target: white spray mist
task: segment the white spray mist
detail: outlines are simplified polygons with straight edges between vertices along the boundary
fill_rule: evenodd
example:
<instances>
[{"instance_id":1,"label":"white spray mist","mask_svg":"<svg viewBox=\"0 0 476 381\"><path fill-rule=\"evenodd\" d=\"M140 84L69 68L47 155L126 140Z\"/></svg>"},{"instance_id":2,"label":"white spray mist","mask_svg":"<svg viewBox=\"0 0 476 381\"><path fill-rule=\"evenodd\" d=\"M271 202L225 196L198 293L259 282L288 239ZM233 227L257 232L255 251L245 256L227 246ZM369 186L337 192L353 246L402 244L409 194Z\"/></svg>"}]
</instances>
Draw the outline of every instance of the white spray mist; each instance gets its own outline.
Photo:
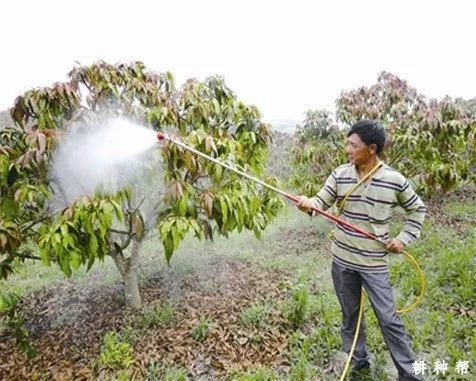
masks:
<instances>
[{"instance_id":1,"label":"white spray mist","mask_svg":"<svg viewBox=\"0 0 476 381\"><path fill-rule=\"evenodd\" d=\"M54 209L62 208L71 204L81 195L93 195L97 192L113 193L135 183L141 172L152 164L152 154L150 149L157 143L156 132L122 118L108 120L93 126L78 126L70 129L53 156L51 175L53 179L55 196L53 202Z\"/></svg>"}]
</instances>

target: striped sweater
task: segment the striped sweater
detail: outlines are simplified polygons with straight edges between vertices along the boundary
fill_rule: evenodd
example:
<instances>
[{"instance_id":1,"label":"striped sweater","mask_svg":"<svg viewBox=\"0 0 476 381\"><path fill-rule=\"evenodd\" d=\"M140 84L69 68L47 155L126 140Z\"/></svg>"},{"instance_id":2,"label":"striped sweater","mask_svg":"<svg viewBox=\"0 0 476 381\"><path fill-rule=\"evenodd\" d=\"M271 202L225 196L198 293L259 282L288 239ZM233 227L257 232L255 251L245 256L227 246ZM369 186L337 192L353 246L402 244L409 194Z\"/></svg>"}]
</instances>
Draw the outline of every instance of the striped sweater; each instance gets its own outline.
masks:
<instances>
[{"instance_id":1,"label":"striped sweater","mask_svg":"<svg viewBox=\"0 0 476 381\"><path fill-rule=\"evenodd\" d=\"M384 163L366 182L362 184L348 197L340 217L347 222L368 231L384 241L389 240L389 225L395 206L401 206L407 213L404 229L395 237L406 245L419 237L426 210L424 203L414 191L404 176ZM337 223L331 249L333 259L336 263L349 268L365 272L388 272L388 251L377 241L368 238ZM349 189L359 181L359 176L354 164L346 164L338 167L328 178L319 193L312 199L316 207L325 210L331 207L335 202L343 199Z\"/></svg>"}]
</instances>

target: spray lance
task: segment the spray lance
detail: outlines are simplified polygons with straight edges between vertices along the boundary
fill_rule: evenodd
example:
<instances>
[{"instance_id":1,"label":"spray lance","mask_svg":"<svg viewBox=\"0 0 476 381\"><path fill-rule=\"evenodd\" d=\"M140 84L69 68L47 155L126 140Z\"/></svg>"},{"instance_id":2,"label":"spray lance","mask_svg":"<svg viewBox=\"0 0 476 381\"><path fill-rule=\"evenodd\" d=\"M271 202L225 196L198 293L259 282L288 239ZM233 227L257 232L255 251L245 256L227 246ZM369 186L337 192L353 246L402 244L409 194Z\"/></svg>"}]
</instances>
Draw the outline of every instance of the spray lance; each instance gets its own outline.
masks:
<instances>
[{"instance_id":1,"label":"spray lance","mask_svg":"<svg viewBox=\"0 0 476 381\"><path fill-rule=\"evenodd\" d=\"M158 132L157 137L159 142L166 140L205 159L221 166L235 173L277 193L296 204L300 204L300 199L271 185L264 182L260 179L250 175L228 164L214 158L195 149L180 141L169 136L162 132ZM353 225L335 216L316 207L313 206L309 209L313 212L323 216L337 224L344 226L368 238L379 242L386 247L387 243L369 232ZM426 284L424 275L420 267L415 259L410 253L403 251L403 253L412 264L418 273L420 281L420 293L410 305L399 310L397 312L401 313L408 312L421 303L425 290ZM359 311L359 315L353 342L345 367L340 379L341 381L345 378L359 334L360 323L363 313L363 307L365 296L363 291L361 299Z\"/></svg>"},{"instance_id":2,"label":"spray lance","mask_svg":"<svg viewBox=\"0 0 476 381\"><path fill-rule=\"evenodd\" d=\"M287 199L297 204L299 203L299 198L281 190L271 185L232 166L203 153L191 147L180 141L169 136L162 132L160 132L156 135L159 142L166 140L180 147L219 165L267 188L281 195ZM345 221L339 218L316 207L311 207L311 210L316 213L323 216L332 221L355 231L369 238L381 242L384 246L387 243L369 232L352 225Z\"/></svg>"}]
</instances>

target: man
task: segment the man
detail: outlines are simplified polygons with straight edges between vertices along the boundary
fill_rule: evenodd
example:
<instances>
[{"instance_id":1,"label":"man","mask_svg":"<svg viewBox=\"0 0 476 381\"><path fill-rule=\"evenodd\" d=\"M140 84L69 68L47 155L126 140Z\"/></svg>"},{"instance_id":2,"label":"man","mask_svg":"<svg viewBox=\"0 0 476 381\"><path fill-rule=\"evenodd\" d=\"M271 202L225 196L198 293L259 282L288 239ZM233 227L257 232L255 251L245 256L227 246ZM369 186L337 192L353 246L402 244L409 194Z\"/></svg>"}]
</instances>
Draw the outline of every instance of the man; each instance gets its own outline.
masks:
<instances>
[{"instance_id":1,"label":"man","mask_svg":"<svg viewBox=\"0 0 476 381\"><path fill-rule=\"evenodd\" d=\"M356 327L362 286L367 293L378 320L386 343L399 375L399 380L421 380L412 373L413 356L410 341L401 319L397 314L389 280L388 265L389 259L388 252L401 253L406 245L419 237L426 210L424 204L405 178L399 173L378 159L385 145L386 136L384 128L375 121L363 120L353 125L347 135L346 150L350 162L335 169L326 181L324 186L314 198L299 197L299 208L304 211L309 211L312 206L326 210L336 202L341 212L341 218L351 224L366 230L387 243L385 248L380 242L368 238L344 226L337 224L331 248L333 258L332 269L332 278L343 315L341 331L343 350L349 354ZM362 320L359 337L352 357L353 373L363 370L367 370L370 366L365 336L365 327ZM401 232L394 238L389 238L389 223L396 205L403 207L407 213L405 225ZM370 174L357 188L352 190L358 182ZM338 204L345 198L344 206Z\"/></svg>"}]
</instances>

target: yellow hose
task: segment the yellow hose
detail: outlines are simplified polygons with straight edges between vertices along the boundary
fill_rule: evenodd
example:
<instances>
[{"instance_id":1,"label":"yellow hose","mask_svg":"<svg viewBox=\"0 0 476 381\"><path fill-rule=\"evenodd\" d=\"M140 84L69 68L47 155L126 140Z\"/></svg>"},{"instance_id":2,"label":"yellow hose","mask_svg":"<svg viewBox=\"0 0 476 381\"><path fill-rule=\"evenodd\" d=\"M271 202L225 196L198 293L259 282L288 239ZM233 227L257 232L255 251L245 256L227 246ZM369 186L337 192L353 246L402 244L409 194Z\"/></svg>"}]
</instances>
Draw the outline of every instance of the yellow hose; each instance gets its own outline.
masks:
<instances>
[{"instance_id":1,"label":"yellow hose","mask_svg":"<svg viewBox=\"0 0 476 381\"><path fill-rule=\"evenodd\" d=\"M364 308L364 303L366 298L366 294L365 294L363 289L362 288L361 294L359 310L357 323L356 327L356 331L354 336L350 352L348 357L343 371L341 376L340 381L343 381L349 368L354 350L357 342L360 329Z\"/></svg>"},{"instance_id":2,"label":"yellow hose","mask_svg":"<svg viewBox=\"0 0 476 381\"><path fill-rule=\"evenodd\" d=\"M397 310L397 313L406 313L412 310L422 302L424 295L426 291L426 281L425 276L421 268L415 258L407 251L403 251L403 253L406 257L412 264L419 276L419 281L420 291L413 302L408 306Z\"/></svg>"}]
</instances>

